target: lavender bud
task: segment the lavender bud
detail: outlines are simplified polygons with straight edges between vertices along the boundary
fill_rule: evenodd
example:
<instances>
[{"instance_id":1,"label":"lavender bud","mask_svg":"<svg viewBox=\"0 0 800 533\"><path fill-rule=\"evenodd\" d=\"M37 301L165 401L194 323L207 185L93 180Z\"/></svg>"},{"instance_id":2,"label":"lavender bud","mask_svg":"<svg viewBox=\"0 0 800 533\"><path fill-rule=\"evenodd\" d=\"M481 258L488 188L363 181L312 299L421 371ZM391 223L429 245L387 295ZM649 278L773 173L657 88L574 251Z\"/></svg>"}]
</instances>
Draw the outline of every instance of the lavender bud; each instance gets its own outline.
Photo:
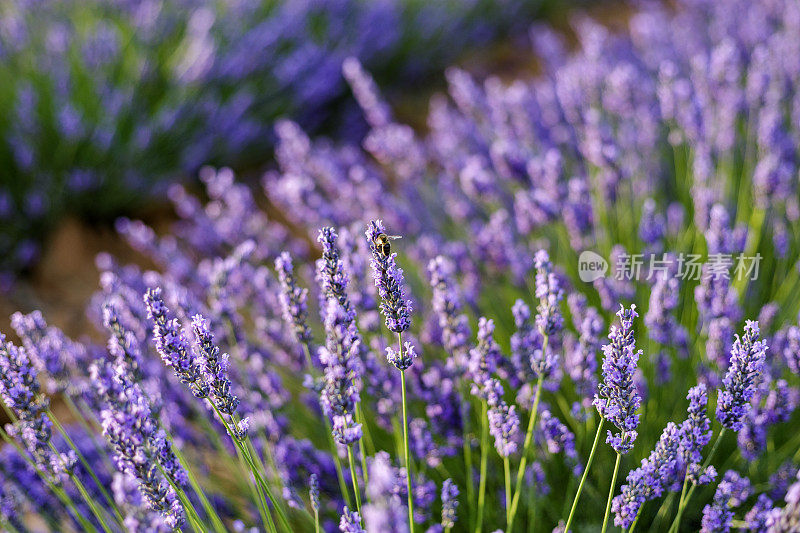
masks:
<instances>
[{"instance_id":1,"label":"lavender bud","mask_svg":"<svg viewBox=\"0 0 800 533\"><path fill-rule=\"evenodd\" d=\"M386 234L381 220L373 220L365 232L372 256L371 262L375 284L381 297L381 310L384 315L387 328L396 333L401 333L409 329L411 322L410 318L411 302L404 297L404 285L403 271L395 264L396 253L385 253L388 248L388 239L385 243L378 242L378 238L385 238Z\"/></svg>"},{"instance_id":2,"label":"lavender bud","mask_svg":"<svg viewBox=\"0 0 800 533\"><path fill-rule=\"evenodd\" d=\"M339 529L341 533L366 533L366 531L360 526L361 520L358 512L349 510L347 506L345 506L339 524Z\"/></svg>"},{"instance_id":3,"label":"lavender bud","mask_svg":"<svg viewBox=\"0 0 800 533\"><path fill-rule=\"evenodd\" d=\"M451 479L446 479L443 484L441 493L442 507L442 518L441 525L443 529L453 528L457 519L456 511L459 504L458 499L459 489Z\"/></svg>"},{"instance_id":4,"label":"lavender bud","mask_svg":"<svg viewBox=\"0 0 800 533\"><path fill-rule=\"evenodd\" d=\"M184 384L188 385L192 393L199 399L207 398L209 393L209 387L206 382L203 361L194 354L179 324L177 319L168 319L168 309L164 303L161 288L147 289L144 300L148 311L148 318L153 321L153 335L157 350L167 366L172 367L176 375Z\"/></svg>"},{"instance_id":5,"label":"lavender bud","mask_svg":"<svg viewBox=\"0 0 800 533\"><path fill-rule=\"evenodd\" d=\"M539 301L537 308L536 323L542 336L550 336L561 330L563 323L559 305L563 298L563 294L558 277L554 272L548 254L545 250L539 250L534 256L534 265L536 269L535 284L535 294Z\"/></svg>"},{"instance_id":6,"label":"lavender bud","mask_svg":"<svg viewBox=\"0 0 800 533\"><path fill-rule=\"evenodd\" d=\"M638 316L635 310L636 305L631 305L630 310L621 306L617 314L620 320L620 327L612 326L608 337L611 342L603 346L604 358L602 366L603 374L603 381L599 386L593 402L601 417L609 420L621 431L614 436L609 430L606 442L620 454L627 453L632 447L637 435L636 428L639 422L639 415L635 414L640 405L641 399L634 383L634 375L641 350L636 351L633 330L633 319Z\"/></svg>"},{"instance_id":7,"label":"lavender bud","mask_svg":"<svg viewBox=\"0 0 800 533\"><path fill-rule=\"evenodd\" d=\"M291 255L287 252L282 252L275 261L275 265L282 290L280 296L280 301L285 321L291 325L299 343L304 344L311 341L311 332L307 325L307 298L308 290L298 286L295 278Z\"/></svg>"},{"instance_id":8,"label":"lavender bud","mask_svg":"<svg viewBox=\"0 0 800 533\"><path fill-rule=\"evenodd\" d=\"M759 339L759 327L757 322L751 321L746 321L744 335L740 338L736 336L731 352L730 365L723 381L724 390L718 390L719 397L716 414L717 418L724 427L737 431L743 427L744 423L743 419L750 408L750 402L755 392L758 380L763 368L767 347L765 341Z\"/></svg>"},{"instance_id":9,"label":"lavender bud","mask_svg":"<svg viewBox=\"0 0 800 533\"><path fill-rule=\"evenodd\" d=\"M320 508L320 502L319 483L317 475L318 474L312 473L309 478L309 491L310 501L312 508L317 512Z\"/></svg>"},{"instance_id":10,"label":"lavender bud","mask_svg":"<svg viewBox=\"0 0 800 533\"><path fill-rule=\"evenodd\" d=\"M396 350L390 346L386 348L388 362L395 366L399 370L403 371L411 367L417 356L414 345L407 341L403 343L403 350Z\"/></svg>"}]
</instances>

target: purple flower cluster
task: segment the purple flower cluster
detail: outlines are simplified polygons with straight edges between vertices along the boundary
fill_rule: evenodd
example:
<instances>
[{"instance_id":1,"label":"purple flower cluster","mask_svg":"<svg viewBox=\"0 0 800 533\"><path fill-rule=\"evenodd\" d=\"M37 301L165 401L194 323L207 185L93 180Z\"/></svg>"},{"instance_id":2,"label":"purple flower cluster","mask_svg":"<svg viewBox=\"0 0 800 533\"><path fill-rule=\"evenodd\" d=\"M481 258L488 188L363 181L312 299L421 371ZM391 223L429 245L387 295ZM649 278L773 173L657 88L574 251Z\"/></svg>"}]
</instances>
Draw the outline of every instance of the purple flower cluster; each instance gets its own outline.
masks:
<instances>
[{"instance_id":1,"label":"purple flower cluster","mask_svg":"<svg viewBox=\"0 0 800 533\"><path fill-rule=\"evenodd\" d=\"M381 220L373 220L365 232L372 256L371 263L375 284L381 298L380 308L385 318L385 322L388 329L396 333L407 331L411 324L410 314L412 302L404 297L404 284L403 271L396 264L396 253L385 254L385 245L380 245L377 241L380 235L387 236Z\"/></svg>"},{"instance_id":2,"label":"purple flower cluster","mask_svg":"<svg viewBox=\"0 0 800 533\"><path fill-rule=\"evenodd\" d=\"M31 456L35 466L51 483L60 484L71 471L76 460L74 453L61 453L51 446L52 423L47 412L49 408L49 399L41 392L37 377L38 373L24 348L17 347L6 339L0 332L0 397L14 418L13 424L6 427L9 434L20 438L25 449Z\"/></svg>"},{"instance_id":3,"label":"purple flower cluster","mask_svg":"<svg viewBox=\"0 0 800 533\"><path fill-rule=\"evenodd\" d=\"M488 407L489 430L495 441L495 446L500 456L506 458L516 453L519 446L519 417L514 406L509 406L503 399L503 388L498 379L491 378L484 385L481 394L486 400Z\"/></svg>"},{"instance_id":4,"label":"purple flower cluster","mask_svg":"<svg viewBox=\"0 0 800 533\"><path fill-rule=\"evenodd\" d=\"M100 416L104 434L114 451L114 459L119 470L137 480L139 490L154 511L161 513L169 527L180 527L185 519L184 509L172 485L180 486L187 483L187 475L173 453L169 442L152 415L149 402L138 385L132 381L125 368L111 363L98 361L90 368L93 384L103 406ZM164 477L169 476L171 483Z\"/></svg>"},{"instance_id":5,"label":"purple flower cluster","mask_svg":"<svg viewBox=\"0 0 800 533\"><path fill-rule=\"evenodd\" d=\"M540 333L544 336L551 336L562 329L563 321L559 307L563 294L558 277L554 272L548 253L544 250L539 250L534 257L534 265L536 269L535 283L536 285L535 294L539 301L537 308L536 323Z\"/></svg>"},{"instance_id":6,"label":"purple flower cluster","mask_svg":"<svg viewBox=\"0 0 800 533\"><path fill-rule=\"evenodd\" d=\"M437 316L438 324L441 329L443 346L458 368L465 368L470 334L468 318L463 312L463 303L453 276L455 271L455 266L451 260L443 256L438 255L428 263L428 272L433 293L432 300L432 306Z\"/></svg>"},{"instance_id":7,"label":"purple flower cluster","mask_svg":"<svg viewBox=\"0 0 800 533\"><path fill-rule=\"evenodd\" d=\"M702 521L702 533L727 533L730 529L734 514L731 510L741 505L751 494L750 480L729 469L720 482L714 495L712 503L704 507Z\"/></svg>"},{"instance_id":8,"label":"purple flower cluster","mask_svg":"<svg viewBox=\"0 0 800 533\"><path fill-rule=\"evenodd\" d=\"M750 402L754 395L764 364L767 348L766 342L759 339L759 327L757 322L747 321L744 329L745 333L741 338L737 335L732 347L729 367L723 382L725 388L718 391L719 396L716 414L717 418L724 427L737 431L741 430L744 425L744 418L750 408Z\"/></svg>"},{"instance_id":9,"label":"purple flower cluster","mask_svg":"<svg viewBox=\"0 0 800 533\"><path fill-rule=\"evenodd\" d=\"M308 290L297 286L291 255L287 252L283 252L275 261L275 266L281 286L280 301L286 323L291 324L298 343L308 343L311 339L311 333L307 323L307 298Z\"/></svg>"},{"instance_id":10,"label":"purple flower cluster","mask_svg":"<svg viewBox=\"0 0 800 533\"><path fill-rule=\"evenodd\" d=\"M447 479L443 482L441 491L442 515L441 525L443 529L449 529L454 527L456 520L456 511L459 504L458 498L459 494L459 489L451 479Z\"/></svg>"},{"instance_id":11,"label":"purple flower cluster","mask_svg":"<svg viewBox=\"0 0 800 533\"><path fill-rule=\"evenodd\" d=\"M468 372L472 379L471 394L486 400L486 384L491 380L493 375L497 370L501 357L499 348L494 339L494 332L495 328L493 320L481 317L478 324L477 343L470 351L468 366Z\"/></svg>"},{"instance_id":12,"label":"purple flower cluster","mask_svg":"<svg viewBox=\"0 0 800 533\"><path fill-rule=\"evenodd\" d=\"M637 435L636 428L639 422L639 415L635 414L639 407L641 400L634 381L634 375L641 350L636 351L633 329L633 321L638 315L633 304L628 310L623 307L617 312L620 322L620 327L612 326L608 336L610 343L603 346L604 358L602 366L603 378L593 402L601 417L613 423L621 433L614 434L609 430L606 442L618 453L623 454L631 450Z\"/></svg>"},{"instance_id":13,"label":"purple flower cluster","mask_svg":"<svg viewBox=\"0 0 800 533\"><path fill-rule=\"evenodd\" d=\"M355 422L355 408L360 399L359 394L362 365L358 355L359 341L355 332L353 317L342 307L337 299L329 297L325 314L326 345L319 348L319 360L324 366L324 382L321 394L321 404L325 415L331 419L333 435L336 441L345 446L358 441L361 437L361 425Z\"/></svg>"},{"instance_id":14,"label":"purple flower cluster","mask_svg":"<svg viewBox=\"0 0 800 533\"><path fill-rule=\"evenodd\" d=\"M640 467L629 472L620 494L613 499L611 511L616 514L614 524L625 529L630 527L644 502L660 497L664 492L679 490L682 482L680 455L682 437L680 428L674 422L669 422L663 431L654 449L647 458L643 459Z\"/></svg>"}]
</instances>

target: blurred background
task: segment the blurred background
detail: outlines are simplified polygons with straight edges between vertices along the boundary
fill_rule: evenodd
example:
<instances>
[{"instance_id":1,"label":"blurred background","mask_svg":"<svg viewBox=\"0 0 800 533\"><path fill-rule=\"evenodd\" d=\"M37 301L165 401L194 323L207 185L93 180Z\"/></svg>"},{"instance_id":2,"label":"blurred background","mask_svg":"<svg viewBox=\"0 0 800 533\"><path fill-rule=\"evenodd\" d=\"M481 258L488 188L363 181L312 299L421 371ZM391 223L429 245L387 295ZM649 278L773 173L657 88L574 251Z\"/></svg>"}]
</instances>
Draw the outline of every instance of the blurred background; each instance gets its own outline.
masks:
<instances>
[{"instance_id":1,"label":"blurred background","mask_svg":"<svg viewBox=\"0 0 800 533\"><path fill-rule=\"evenodd\" d=\"M589 3L572 0L227 0L5 0L0 3L0 329L4 329L12 311L40 308L71 335L85 333L83 307L97 284L94 256L106 250L128 262L142 262L117 237L112 224L118 216L134 216L159 228L173 219L167 200L169 185L179 181L191 187L201 165L230 166L241 180L252 183L272 164L275 120L290 117L310 133L331 136L340 141L359 142L368 128L343 78L341 64L349 56L357 57L378 83L401 121L423 130L430 96L445 87L444 68L455 64L477 76L509 77L537 70L528 35L532 23L542 20L569 34L568 18L580 9L612 26L624 20L626 8L619 3Z\"/></svg>"}]
</instances>

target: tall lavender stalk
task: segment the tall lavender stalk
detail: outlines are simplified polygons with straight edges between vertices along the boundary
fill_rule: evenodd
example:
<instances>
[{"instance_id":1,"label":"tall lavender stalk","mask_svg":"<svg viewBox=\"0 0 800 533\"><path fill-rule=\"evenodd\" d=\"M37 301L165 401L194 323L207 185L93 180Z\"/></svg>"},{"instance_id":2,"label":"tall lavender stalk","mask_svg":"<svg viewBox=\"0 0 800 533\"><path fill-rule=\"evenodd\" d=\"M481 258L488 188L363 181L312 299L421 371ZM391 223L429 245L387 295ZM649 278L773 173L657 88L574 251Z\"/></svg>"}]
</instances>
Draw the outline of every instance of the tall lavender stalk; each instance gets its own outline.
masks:
<instances>
[{"instance_id":1,"label":"tall lavender stalk","mask_svg":"<svg viewBox=\"0 0 800 533\"><path fill-rule=\"evenodd\" d=\"M372 256L371 263L375 284L381 298L381 308L387 328L398 335L398 351L387 346L387 358L401 373L402 414L403 420L404 457L407 472L406 477L407 483L409 530L414 533L414 521L412 479L408 432L406 389L405 370L411 366L416 355L413 347L409 342L403 343L402 332L409 330L411 305L404 295L404 284L403 271L396 264L396 253L387 253L389 245L382 242L386 237L385 229L381 220L372 220L365 232Z\"/></svg>"},{"instance_id":2,"label":"tall lavender stalk","mask_svg":"<svg viewBox=\"0 0 800 533\"><path fill-rule=\"evenodd\" d=\"M261 513L271 531L275 530L268 503L272 504L282 526L289 529L288 520L282 507L274 497L271 489L261 473L263 468L248 436L249 418L239 420L234 411L239 401L231 394L224 355L220 357L204 319L199 316L194 317L193 324L201 353L196 353L189 343L177 318L169 318L169 310L163 300L161 288L147 289L144 299L149 319L153 322L153 336L156 348L166 365L172 368L177 378L186 385L196 398L207 401L233 441L243 465L251 472L255 481Z\"/></svg>"},{"instance_id":3,"label":"tall lavender stalk","mask_svg":"<svg viewBox=\"0 0 800 533\"><path fill-rule=\"evenodd\" d=\"M337 245L338 235L333 227L325 227L319 230L318 240L322 245L322 256L317 262L317 277L321 286L322 298L327 302L322 306L326 332L326 350L320 350L320 360L325 366L325 382L323 392L323 406L339 405L345 398L342 413L333 418L333 435L339 443L348 446L348 454L358 513L362 515L360 496L351 447L354 442L358 442L365 482L367 477L366 454L361 432L364 425L359 407L363 361L364 346L356 324L356 314L347 293L349 279ZM336 427L343 425L348 428L349 435ZM332 396L332 391L341 391Z\"/></svg>"},{"instance_id":4,"label":"tall lavender stalk","mask_svg":"<svg viewBox=\"0 0 800 533\"><path fill-rule=\"evenodd\" d=\"M723 426L702 468L708 467L727 429L737 432L743 428L745 416L752 407L750 402L755 394L764 366L767 348L766 342L760 339L760 331L758 321L746 320L742 337L736 335L732 348L728 369L723 380L724 389L718 389L718 396L716 416ZM698 484L698 479L694 476L687 475L684 481L676 517L669 531L678 531L683 512ZM692 486L687 488L691 480Z\"/></svg>"},{"instance_id":5,"label":"tall lavender stalk","mask_svg":"<svg viewBox=\"0 0 800 533\"><path fill-rule=\"evenodd\" d=\"M617 312L620 322L620 327L612 326L608 336L610 342L603 346L604 358L602 367L603 371L603 381L598 387L594 402L600 416L600 420L591 451L565 526L565 531L569 531L582 490L595 454L601 432L605 421L609 419L621 432L615 435L608 431L606 441L615 451L617 456L604 518L603 531L606 529L622 453L627 453L632 447L637 434L636 429L640 416L635 414L641 401L633 380L637 362L641 351L636 351L633 333L633 319L638 316L633 305L627 310L623 307Z\"/></svg>"},{"instance_id":6,"label":"tall lavender stalk","mask_svg":"<svg viewBox=\"0 0 800 533\"><path fill-rule=\"evenodd\" d=\"M536 391L522 450L521 462L517 471L514 494L507 519L507 532L511 532L522 490L522 482L527 463L527 458L531 444L544 380L551 374L557 361L557 357L548 351L551 336L560 331L563 325L563 320L559 306L564 294L558 278L553 270L548 253L544 250L539 250L534 257L534 265L536 269L536 281L535 293L539 301L535 320L541 340L540 347L531 338L526 344L529 365L537 377Z\"/></svg>"}]
</instances>

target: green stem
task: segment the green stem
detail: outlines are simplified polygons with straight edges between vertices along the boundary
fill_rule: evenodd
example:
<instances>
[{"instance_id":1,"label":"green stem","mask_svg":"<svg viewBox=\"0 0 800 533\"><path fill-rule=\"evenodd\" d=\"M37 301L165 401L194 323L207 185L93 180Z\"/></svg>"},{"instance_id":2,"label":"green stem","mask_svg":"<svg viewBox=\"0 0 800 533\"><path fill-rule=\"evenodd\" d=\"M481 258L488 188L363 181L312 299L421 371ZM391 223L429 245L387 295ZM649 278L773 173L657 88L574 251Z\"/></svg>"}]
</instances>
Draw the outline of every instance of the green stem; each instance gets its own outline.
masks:
<instances>
[{"instance_id":1,"label":"green stem","mask_svg":"<svg viewBox=\"0 0 800 533\"><path fill-rule=\"evenodd\" d=\"M103 497L115 514L119 525L124 525L124 519L116 503L100 482L91 466L59 422L55 417L51 410L47 409L46 413L64 439L67 444L75 453L78 459L84 467Z\"/></svg>"},{"instance_id":2,"label":"green stem","mask_svg":"<svg viewBox=\"0 0 800 533\"><path fill-rule=\"evenodd\" d=\"M643 508L646 503L645 501L640 507L630 528L627 533L633 533L634 530L642 513Z\"/></svg>"},{"instance_id":3,"label":"green stem","mask_svg":"<svg viewBox=\"0 0 800 533\"><path fill-rule=\"evenodd\" d=\"M236 433L218 408L212 404L216 414L228 433L237 449L239 459L244 461L254 478L256 487L263 512L268 521L268 525L274 531L275 526L272 520L267 500L274 505L272 506L278 514L282 525L287 531L292 531L288 524L286 517L282 510L275 501L271 493L258 468L255 464L246 447L242 441L234 437Z\"/></svg>"},{"instance_id":4,"label":"green stem","mask_svg":"<svg viewBox=\"0 0 800 533\"><path fill-rule=\"evenodd\" d=\"M214 529L217 533L225 533L226 529L218 514L209 501L197 479L185 458L179 448L172 443L172 450L178 460L183 466L188 478L190 485L198 497L208 517L211 521Z\"/></svg>"},{"instance_id":5,"label":"green stem","mask_svg":"<svg viewBox=\"0 0 800 533\"><path fill-rule=\"evenodd\" d=\"M354 460L352 450L352 445L348 445L347 449L349 464L352 481L356 504L356 509L358 513L361 520L363 520L362 516L363 517L361 509L361 500Z\"/></svg>"},{"instance_id":6,"label":"green stem","mask_svg":"<svg viewBox=\"0 0 800 533\"><path fill-rule=\"evenodd\" d=\"M488 455L488 410L486 402L482 401L482 420L481 443L481 454L480 473L478 495L478 507L477 516L476 533L481 533L483 520L483 513L485 500L486 484L486 475Z\"/></svg>"},{"instance_id":7,"label":"green stem","mask_svg":"<svg viewBox=\"0 0 800 533\"><path fill-rule=\"evenodd\" d=\"M535 426L535 421L537 416L543 382L543 376L539 376L537 383L537 387L531 414L529 421L523 446L520 464L517 472L515 488L514 494L509 513L507 532L511 531L522 491L522 482L527 462L528 453L533 440L532 438ZM546 350L549 337L545 336L543 344L543 350Z\"/></svg>"},{"instance_id":8,"label":"green stem","mask_svg":"<svg viewBox=\"0 0 800 533\"><path fill-rule=\"evenodd\" d=\"M511 530L511 508L510 510L511 492L510 468L508 456L503 457L504 468L505 486L505 494L507 531L510 532Z\"/></svg>"},{"instance_id":9,"label":"green stem","mask_svg":"<svg viewBox=\"0 0 800 533\"><path fill-rule=\"evenodd\" d=\"M409 527L410 533L414 533L414 520L413 503L412 480L412 471L410 457L410 452L408 434L407 409L406 393L405 374L401 371L402 410L403 422L404 451L406 470L407 492ZM401 342L399 358L402 358L402 344ZM401 340L399 332L398 339Z\"/></svg>"},{"instance_id":10,"label":"green stem","mask_svg":"<svg viewBox=\"0 0 800 533\"><path fill-rule=\"evenodd\" d=\"M320 531L319 514L318 509L314 509L315 529L315 533L319 533Z\"/></svg>"},{"instance_id":11,"label":"green stem","mask_svg":"<svg viewBox=\"0 0 800 533\"><path fill-rule=\"evenodd\" d=\"M469 509L469 521L470 531L474 528L475 519L474 498L474 486L472 460L472 449L469 428L469 411L465 409L465 415L461 417L464 421L463 428L463 450L465 465L465 475L467 498ZM465 405L470 405L466 401Z\"/></svg>"},{"instance_id":12,"label":"green stem","mask_svg":"<svg viewBox=\"0 0 800 533\"><path fill-rule=\"evenodd\" d=\"M579 486L571 507L570 513L566 522L564 531L570 531L570 526L572 523L577 505L581 495L583 488L585 482L595 454L605 420L601 417L596 433L588 461L583 473Z\"/></svg>"},{"instance_id":13,"label":"green stem","mask_svg":"<svg viewBox=\"0 0 800 533\"><path fill-rule=\"evenodd\" d=\"M601 533L605 533L607 529L611 506L612 501L616 484L617 477L621 460L621 454L617 453L617 457L615 463L614 471L609 492L607 503L605 511L603 524L602 528Z\"/></svg>"}]
</instances>

